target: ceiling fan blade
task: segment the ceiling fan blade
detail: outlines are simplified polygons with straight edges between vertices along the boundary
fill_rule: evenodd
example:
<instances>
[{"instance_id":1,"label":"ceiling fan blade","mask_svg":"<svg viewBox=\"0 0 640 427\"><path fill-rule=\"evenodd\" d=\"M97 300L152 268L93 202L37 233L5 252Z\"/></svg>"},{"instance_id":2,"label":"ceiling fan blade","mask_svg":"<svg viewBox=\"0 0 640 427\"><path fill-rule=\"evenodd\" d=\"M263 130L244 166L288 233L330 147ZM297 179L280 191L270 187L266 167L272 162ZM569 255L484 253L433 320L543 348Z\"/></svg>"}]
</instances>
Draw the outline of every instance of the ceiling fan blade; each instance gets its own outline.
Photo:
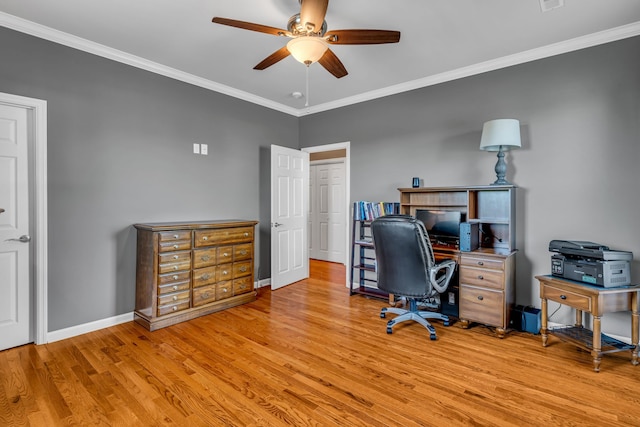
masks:
<instances>
[{"instance_id":1,"label":"ceiling fan blade","mask_svg":"<svg viewBox=\"0 0 640 427\"><path fill-rule=\"evenodd\" d=\"M328 0L301 0L300 20L302 24L306 25L307 23L313 25L313 32L319 32L323 24L327 10L328 4Z\"/></svg>"},{"instance_id":2,"label":"ceiling fan blade","mask_svg":"<svg viewBox=\"0 0 640 427\"><path fill-rule=\"evenodd\" d=\"M292 35L289 31L273 27L248 22L218 17L214 17L212 20L213 23L230 26L238 28L274 35L281 36L287 36L291 37Z\"/></svg>"},{"instance_id":3,"label":"ceiling fan blade","mask_svg":"<svg viewBox=\"0 0 640 427\"><path fill-rule=\"evenodd\" d=\"M286 46L285 46L280 49L276 51L262 61L253 68L256 70L263 70L280 61L290 55L290 53Z\"/></svg>"},{"instance_id":4,"label":"ceiling fan blade","mask_svg":"<svg viewBox=\"0 0 640 427\"><path fill-rule=\"evenodd\" d=\"M370 30L364 29L360 30L354 29L349 29L347 30L333 30L326 33L325 38L329 44L348 45L398 43L400 39L400 31L376 30Z\"/></svg>"},{"instance_id":5,"label":"ceiling fan blade","mask_svg":"<svg viewBox=\"0 0 640 427\"><path fill-rule=\"evenodd\" d=\"M327 49L323 55L318 61L324 68L337 78L345 77L348 73L346 69L342 63L338 58L331 50L332 49Z\"/></svg>"}]
</instances>

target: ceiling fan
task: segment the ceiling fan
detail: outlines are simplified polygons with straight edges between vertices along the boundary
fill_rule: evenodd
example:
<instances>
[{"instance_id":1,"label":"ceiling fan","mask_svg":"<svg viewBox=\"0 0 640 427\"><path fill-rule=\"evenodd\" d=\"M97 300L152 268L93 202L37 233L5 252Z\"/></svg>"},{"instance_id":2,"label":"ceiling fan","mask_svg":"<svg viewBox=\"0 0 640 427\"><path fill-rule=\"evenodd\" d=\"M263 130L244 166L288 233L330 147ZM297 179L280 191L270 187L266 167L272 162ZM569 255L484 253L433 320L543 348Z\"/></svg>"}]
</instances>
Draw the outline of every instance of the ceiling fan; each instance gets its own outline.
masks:
<instances>
[{"instance_id":1,"label":"ceiling fan","mask_svg":"<svg viewBox=\"0 0 640 427\"><path fill-rule=\"evenodd\" d=\"M308 66L313 62L317 62L338 79L345 76L349 73L336 55L329 49L329 45L355 45L397 43L400 39L400 32L396 31L361 29L351 29L327 31L327 24L325 18L329 0L300 0L300 13L294 15L288 20L287 30L248 22L218 17L212 19L213 23L279 36L292 38L285 46L271 54L253 68L257 70L263 70L291 55L297 60Z\"/></svg>"}]
</instances>

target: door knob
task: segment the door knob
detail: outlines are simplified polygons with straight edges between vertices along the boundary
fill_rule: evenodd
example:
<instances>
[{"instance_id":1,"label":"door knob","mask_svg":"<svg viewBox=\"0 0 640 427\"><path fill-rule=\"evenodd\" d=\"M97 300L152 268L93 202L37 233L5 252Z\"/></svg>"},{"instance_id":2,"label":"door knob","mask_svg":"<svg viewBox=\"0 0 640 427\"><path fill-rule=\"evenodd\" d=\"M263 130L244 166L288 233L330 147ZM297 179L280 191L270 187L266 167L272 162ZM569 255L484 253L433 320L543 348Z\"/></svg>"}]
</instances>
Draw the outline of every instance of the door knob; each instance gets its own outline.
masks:
<instances>
[{"instance_id":1,"label":"door knob","mask_svg":"<svg viewBox=\"0 0 640 427\"><path fill-rule=\"evenodd\" d=\"M16 241L20 242L25 243L29 242L31 239L31 237L27 235L23 235L18 238L14 238L4 240L6 241Z\"/></svg>"},{"instance_id":2,"label":"door knob","mask_svg":"<svg viewBox=\"0 0 640 427\"><path fill-rule=\"evenodd\" d=\"M274 227L278 227L282 225L284 225L276 222L274 223L273 224Z\"/></svg>"},{"instance_id":3,"label":"door knob","mask_svg":"<svg viewBox=\"0 0 640 427\"><path fill-rule=\"evenodd\" d=\"M0 209L0 213L6 212L5 211L5 209L1 208Z\"/></svg>"}]
</instances>

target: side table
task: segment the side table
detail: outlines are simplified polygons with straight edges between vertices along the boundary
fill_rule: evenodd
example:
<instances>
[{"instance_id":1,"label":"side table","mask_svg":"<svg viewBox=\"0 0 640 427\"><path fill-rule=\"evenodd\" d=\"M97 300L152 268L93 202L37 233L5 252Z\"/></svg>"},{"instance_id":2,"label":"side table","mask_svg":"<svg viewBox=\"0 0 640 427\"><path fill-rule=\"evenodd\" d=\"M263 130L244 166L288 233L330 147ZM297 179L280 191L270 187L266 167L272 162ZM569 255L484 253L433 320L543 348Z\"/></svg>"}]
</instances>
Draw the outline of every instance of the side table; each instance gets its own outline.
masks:
<instances>
[{"instance_id":1,"label":"side table","mask_svg":"<svg viewBox=\"0 0 640 427\"><path fill-rule=\"evenodd\" d=\"M633 285L607 288L550 276L535 276L540 283L542 343L546 348L549 334L556 336L562 340L570 342L590 352L593 358L594 371L599 373L602 354L631 350L631 362L634 366L639 364L638 356L639 328L638 295L640 291L640 285ZM601 333L601 317L606 313L632 310L631 319L631 345L625 343ZM576 322L574 326L548 329L548 312L547 305L548 299L575 308ZM593 331L584 328L582 324L583 312L593 314Z\"/></svg>"}]
</instances>

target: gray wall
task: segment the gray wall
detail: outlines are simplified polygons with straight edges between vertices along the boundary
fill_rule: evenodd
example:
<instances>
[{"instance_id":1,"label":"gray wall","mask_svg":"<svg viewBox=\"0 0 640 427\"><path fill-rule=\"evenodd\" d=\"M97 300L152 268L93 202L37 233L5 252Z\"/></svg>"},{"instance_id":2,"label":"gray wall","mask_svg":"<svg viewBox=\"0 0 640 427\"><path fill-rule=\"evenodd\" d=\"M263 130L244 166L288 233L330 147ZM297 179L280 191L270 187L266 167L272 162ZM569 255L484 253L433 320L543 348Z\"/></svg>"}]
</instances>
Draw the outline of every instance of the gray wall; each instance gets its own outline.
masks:
<instances>
[{"instance_id":1,"label":"gray wall","mask_svg":"<svg viewBox=\"0 0 640 427\"><path fill-rule=\"evenodd\" d=\"M478 151L483 122L498 118L515 118L521 121L523 148L507 154L508 179L517 185L517 303L540 306L539 290L535 275L550 274L549 241L553 239L589 240L606 244L615 249L633 251L636 258L632 263L632 281L640 283L640 166L640 37L621 41L351 106L302 118L300 122L301 147L344 141L351 141L351 200L399 200L398 187L410 187L412 176L422 177L425 186L489 184L495 180L495 153ZM603 331L630 337L629 312L604 316ZM572 323L570 310L564 307L551 320ZM557 307L550 303L550 313Z\"/></svg>"},{"instance_id":2,"label":"gray wall","mask_svg":"<svg viewBox=\"0 0 640 427\"><path fill-rule=\"evenodd\" d=\"M130 312L134 309L136 236L132 223L143 222L235 218L260 220L259 255L256 263L260 278L269 277L269 205L263 202L263 193L269 190L269 144L298 147L298 119L269 109L6 29L0 29L0 88L1 92L42 99L48 101L48 166L49 234L48 323L51 331ZM192 143L209 143L209 156L192 155Z\"/></svg>"}]
</instances>

